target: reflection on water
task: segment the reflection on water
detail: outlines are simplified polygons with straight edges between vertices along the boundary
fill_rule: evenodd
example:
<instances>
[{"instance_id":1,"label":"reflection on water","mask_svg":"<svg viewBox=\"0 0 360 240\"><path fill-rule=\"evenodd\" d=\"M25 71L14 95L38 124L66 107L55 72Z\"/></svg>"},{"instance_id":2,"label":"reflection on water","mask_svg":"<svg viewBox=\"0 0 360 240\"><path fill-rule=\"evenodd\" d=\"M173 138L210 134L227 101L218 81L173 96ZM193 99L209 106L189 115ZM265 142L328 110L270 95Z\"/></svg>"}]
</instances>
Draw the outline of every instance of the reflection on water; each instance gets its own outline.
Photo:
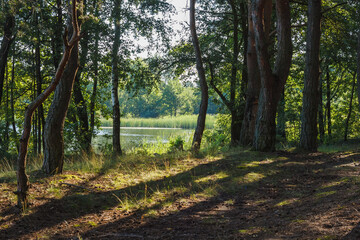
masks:
<instances>
[{"instance_id":1,"label":"reflection on water","mask_svg":"<svg viewBox=\"0 0 360 240\"><path fill-rule=\"evenodd\" d=\"M185 141L188 141L192 134L193 130L184 129L176 128L148 128L142 127L138 128L130 127L122 127L120 131L120 137L122 148L126 150L127 149L138 146L143 143L150 143L161 142L165 143L169 141L169 139L174 138L177 136L182 136ZM103 127L98 131L97 135L94 140L94 144L95 148L101 148L105 145L112 144L112 127Z\"/></svg>"}]
</instances>

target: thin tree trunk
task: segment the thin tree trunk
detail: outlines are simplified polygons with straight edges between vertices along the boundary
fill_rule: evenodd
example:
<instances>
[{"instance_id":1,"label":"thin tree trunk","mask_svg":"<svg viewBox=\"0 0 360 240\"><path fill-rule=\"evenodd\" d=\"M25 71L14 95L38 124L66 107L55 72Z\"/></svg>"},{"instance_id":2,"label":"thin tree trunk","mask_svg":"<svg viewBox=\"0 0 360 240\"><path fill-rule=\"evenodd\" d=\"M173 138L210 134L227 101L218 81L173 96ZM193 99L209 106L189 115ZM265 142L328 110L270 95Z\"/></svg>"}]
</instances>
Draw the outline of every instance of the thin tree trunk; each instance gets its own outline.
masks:
<instances>
[{"instance_id":1,"label":"thin tree trunk","mask_svg":"<svg viewBox=\"0 0 360 240\"><path fill-rule=\"evenodd\" d=\"M5 22L3 27L4 33L0 49L0 105L1 103L3 91L3 87L5 74L5 69L7 65L7 60L9 51L12 43L14 39L13 33L15 25L15 18L12 14L7 14L5 17Z\"/></svg>"},{"instance_id":2,"label":"thin tree trunk","mask_svg":"<svg viewBox=\"0 0 360 240\"><path fill-rule=\"evenodd\" d=\"M5 131L4 135L5 139L5 150L8 150L9 144L9 108L9 86L8 65L6 65L6 75L5 79L6 89L5 109Z\"/></svg>"},{"instance_id":3,"label":"thin tree trunk","mask_svg":"<svg viewBox=\"0 0 360 240\"><path fill-rule=\"evenodd\" d=\"M263 15L265 11L266 7L272 7L272 4L267 4L271 1L261 0L257 0L254 4L252 10L256 47L257 58L260 72L261 84L258 109L255 128L254 143L254 148L259 151L271 151L275 150L276 131L276 126L275 122L277 107L282 92L289 73L292 55L291 29L290 18L290 9L288 0L276 0L276 6L277 22L278 52L273 73L271 68L270 59L268 52L268 34L264 31L264 27L262 19L267 19Z\"/></svg>"},{"instance_id":4,"label":"thin tree trunk","mask_svg":"<svg viewBox=\"0 0 360 240\"><path fill-rule=\"evenodd\" d=\"M14 105L15 105L14 95L13 90L14 92L15 82L15 57L16 49L14 44L12 64L11 82L10 99L11 111L13 134L13 138L16 143L18 152L19 150L19 145L17 142L17 133L15 119L15 109Z\"/></svg>"},{"instance_id":5,"label":"thin tree trunk","mask_svg":"<svg viewBox=\"0 0 360 240\"><path fill-rule=\"evenodd\" d=\"M119 53L118 53L120 45L120 32L121 34L120 23L121 6L122 0L115 0L114 3L114 13L113 11L114 17L115 33L112 52L112 92L113 114L113 150L114 154L119 155L123 154L122 153L120 139L120 109L118 92L119 88L119 71L118 67L119 63Z\"/></svg>"},{"instance_id":6,"label":"thin tree trunk","mask_svg":"<svg viewBox=\"0 0 360 240\"><path fill-rule=\"evenodd\" d=\"M286 140L286 126L285 107L285 92L283 88L278 108L277 123L276 130L278 135L284 140Z\"/></svg>"},{"instance_id":7,"label":"thin tree trunk","mask_svg":"<svg viewBox=\"0 0 360 240\"><path fill-rule=\"evenodd\" d=\"M352 105L354 93L356 82L356 73L354 73L353 82L352 87L350 100L349 105L349 109L347 117L345 123L344 142L345 141L347 141L349 125L350 120L352 111Z\"/></svg>"},{"instance_id":8,"label":"thin tree trunk","mask_svg":"<svg viewBox=\"0 0 360 240\"><path fill-rule=\"evenodd\" d=\"M95 30L95 35L94 56L93 60L94 72L94 78L93 89L90 101L90 129L91 137L92 137L94 133L95 119L95 108L97 92L98 79L98 75L99 49L99 32L100 30L97 23ZM99 17L99 5L96 0L94 0L95 16L95 17Z\"/></svg>"},{"instance_id":9,"label":"thin tree trunk","mask_svg":"<svg viewBox=\"0 0 360 240\"><path fill-rule=\"evenodd\" d=\"M199 42L197 35L196 29L195 18L195 6L196 0L190 0L190 28L193 46L194 47L196 62L196 66L198 74L201 92L201 102L199 112L196 129L193 138L192 146L192 150L196 152L199 151L201 143L203 132L205 128L206 115L208 103L208 88L205 75L205 70L203 64Z\"/></svg>"},{"instance_id":10,"label":"thin tree trunk","mask_svg":"<svg viewBox=\"0 0 360 240\"><path fill-rule=\"evenodd\" d=\"M357 55L357 90L358 102L359 112L360 110L360 30L358 33L358 38Z\"/></svg>"},{"instance_id":11,"label":"thin tree trunk","mask_svg":"<svg viewBox=\"0 0 360 240\"><path fill-rule=\"evenodd\" d=\"M63 30L63 23L62 4L62 0L56 0L56 13L57 11L56 18L56 23L54 27L54 34L52 39L52 41L53 63L56 70L61 59L62 49L63 44L61 40L61 34Z\"/></svg>"},{"instance_id":12,"label":"thin tree trunk","mask_svg":"<svg viewBox=\"0 0 360 240\"><path fill-rule=\"evenodd\" d=\"M80 58L80 62L78 70L75 78L74 87L73 92L74 90L74 100L76 107L76 111L79 121L79 128L80 126L78 137L81 149L86 152L91 152L91 133L89 130L89 122L88 117L87 106L86 101L83 95L81 87L81 76L87 60L88 54L88 50L89 36L88 32L85 28L84 30L85 33L80 44L81 48ZM82 3L84 4L83 14L87 16L86 7L86 0Z\"/></svg>"},{"instance_id":13,"label":"thin tree trunk","mask_svg":"<svg viewBox=\"0 0 360 240\"><path fill-rule=\"evenodd\" d=\"M243 46L244 46L242 55L243 59L242 75L241 88L241 96L245 96L243 101L245 101L246 89L246 87L248 83L248 76L247 61L248 43L249 39L248 36L249 28L248 23L248 19L247 15L248 15L247 7L247 3L243 0L240 4L241 24L243 42ZM242 107L239 111L243 112L243 108ZM240 142L240 137L239 140Z\"/></svg>"},{"instance_id":14,"label":"thin tree trunk","mask_svg":"<svg viewBox=\"0 0 360 240\"><path fill-rule=\"evenodd\" d=\"M80 38L79 32L79 28L77 23L76 8L76 1L73 1L72 8L72 18L74 33L69 43L66 36L67 34L66 32L64 36L65 48L64 52L63 57L56 72L54 79L47 89L45 89L43 93L38 96L33 102L29 104L25 111L24 126L22 136L20 140L19 154L17 163L18 167L17 172L17 191L13 192L18 196L18 206L23 210L27 208L28 204L28 198L27 200L29 186L29 182L28 177L26 174L26 158L28 150L28 145L31 132L31 127L32 117L34 112L38 106L44 102L55 89L58 84L62 78L63 73L70 57L73 48L75 44L77 44Z\"/></svg>"},{"instance_id":15,"label":"thin tree trunk","mask_svg":"<svg viewBox=\"0 0 360 240\"><path fill-rule=\"evenodd\" d=\"M54 98L49 109L45 124L44 133L44 140L45 144L44 153L43 170L48 174L55 174L62 173L64 157L64 146L63 131L65 119L70 101L75 78L79 64L78 59L79 43L76 41L72 49L70 58L62 76L62 78L54 93ZM68 27L70 31L69 38L73 33L71 18L68 21Z\"/></svg>"},{"instance_id":16,"label":"thin tree trunk","mask_svg":"<svg viewBox=\"0 0 360 240\"><path fill-rule=\"evenodd\" d=\"M317 127L318 103L319 99L318 93L319 81L319 64L320 66L319 57L320 47L321 25L321 0L308 0L308 18L306 40L305 74L303 96L303 105L301 115L301 122L300 147L305 150L310 151L317 151L317 134L318 136Z\"/></svg>"},{"instance_id":17,"label":"thin tree trunk","mask_svg":"<svg viewBox=\"0 0 360 240\"><path fill-rule=\"evenodd\" d=\"M331 138L331 93L330 78L329 69L327 69L326 86L326 92L327 100L326 105L327 123L328 137Z\"/></svg>"},{"instance_id":18,"label":"thin tree trunk","mask_svg":"<svg viewBox=\"0 0 360 240\"><path fill-rule=\"evenodd\" d=\"M324 125L323 105L323 100L322 93L323 95L322 86L323 86L322 75L320 75L319 84L319 101L318 114L319 120L318 118L319 129L320 139L320 143L323 143L324 141L325 130Z\"/></svg>"}]
</instances>

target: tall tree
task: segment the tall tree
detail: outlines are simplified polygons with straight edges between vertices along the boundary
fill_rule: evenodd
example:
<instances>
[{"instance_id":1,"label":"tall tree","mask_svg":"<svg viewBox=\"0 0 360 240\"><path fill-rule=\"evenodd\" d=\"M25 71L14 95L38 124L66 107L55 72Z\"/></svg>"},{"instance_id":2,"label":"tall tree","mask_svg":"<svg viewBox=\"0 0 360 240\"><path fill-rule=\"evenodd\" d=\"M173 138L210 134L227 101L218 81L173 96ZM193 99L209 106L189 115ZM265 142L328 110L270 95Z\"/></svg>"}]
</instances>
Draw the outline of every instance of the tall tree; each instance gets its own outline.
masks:
<instances>
[{"instance_id":1,"label":"tall tree","mask_svg":"<svg viewBox=\"0 0 360 240\"><path fill-rule=\"evenodd\" d=\"M114 36L112 50L112 89L111 93L112 97L113 119L113 137L112 135L113 143L113 150L114 154L121 155L122 153L121 145L120 140L120 109L118 92L119 90L119 56L120 38L121 28L120 30L121 12L121 6L122 0L115 0L114 3L113 15L114 27Z\"/></svg>"},{"instance_id":2,"label":"tall tree","mask_svg":"<svg viewBox=\"0 0 360 240\"><path fill-rule=\"evenodd\" d=\"M78 60L79 50L79 44L77 41L72 48L71 55L64 71L60 82L56 88L54 95L46 120L44 130L44 138L45 146L44 153L43 170L48 174L54 174L61 173L63 169L64 155L64 146L63 131L65 119L70 101L75 78L79 64ZM76 31L73 30L72 18L68 18L69 39ZM80 10L78 15L81 16ZM80 24L78 24L78 28L80 28Z\"/></svg>"},{"instance_id":3,"label":"tall tree","mask_svg":"<svg viewBox=\"0 0 360 240\"><path fill-rule=\"evenodd\" d=\"M272 69L271 69L270 58L268 51L268 44L266 40L266 34L264 30L263 15L266 7L272 7L271 4L265 4L270 1L262 0L258 0L253 2L252 15L254 27L256 51L261 81L261 85L255 129L254 142L254 146L256 150L265 151L273 151L275 148L276 127L275 122L277 107L279 101L286 81L289 74L292 56L291 28L290 19L290 11L289 0L276 0L277 29L278 51L273 73Z\"/></svg>"},{"instance_id":4,"label":"tall tree","mask_svg":"<svg viewBox=\"0 0 360 240\"><path fill-rule=\"evenodd\" d=\"M190 0L190 28L193 45L196 59L196 67L198 74L201 92L201 101L198 118L192 144L192 150L198 151L200 148L203 132L205 128L206 115L208 103L208 86L206 80L205 71L204 67L198 38L196 30L195 17L195 6L196 0Z\"/></svg>"},{"instance_id":5,"label":"tall tree","mask_svg":"<svg viewBox=\"0 0 360 240\"><path fill-rule=\"evenodd\" d=\"M26 168L26 160L28 149L28 145L31 132L31 125L33 114L39 105L43 103L56 88L56 87L62 79L62 76L64 73L71 57L73 48L78 42L80 38L80 32L77 20L76 5L76 1L72 1L71 16L70 20L72 28L73 33L69 42L67 36L67 32L65 32L64 37L64 43L65 47L63 56L58 67L54 78L49 87L45 89L43 93L41 94L33 101L28 105L25 111L25 115L23 131L20 141L19 153L17 163L17 191L13 192L18 196L18 206L24 210L28 205L28 198L27 200L29 186L29 182L28 177L25 170Z\"/></svg>"},{"instance_id":6,"label":"tall tree","mask_svg":"<svg viewBox=\"0 0 360 240\"><path fill-rule=\"evenodd\" d=\"M318 98L319 75L319 64L320 66L319 57L320 46L321 26L321 10L322 0L308 0L308 18L306 36L306 47L305 70L305 74L303 96L303 103L301 115L301 123L300 146L303 150L313 151L317 151L317 124L318 102L319 96Z\"/></svg>"},{"instance_id":7,"label":"tall tree","mask_svg":"<svg viewBox=\"0 0 360 240\"><path fill-rule=\"evenodd\" d=\"M11 45L14 40L15 17L13 12L9 9L9 6L6 6L5 11L5 21L3 27L4 34L2 40L0 50L0 104L2 99L4 81L5 73L5 68L6 70L8 56Z\"/></svg>"}]
</instances>

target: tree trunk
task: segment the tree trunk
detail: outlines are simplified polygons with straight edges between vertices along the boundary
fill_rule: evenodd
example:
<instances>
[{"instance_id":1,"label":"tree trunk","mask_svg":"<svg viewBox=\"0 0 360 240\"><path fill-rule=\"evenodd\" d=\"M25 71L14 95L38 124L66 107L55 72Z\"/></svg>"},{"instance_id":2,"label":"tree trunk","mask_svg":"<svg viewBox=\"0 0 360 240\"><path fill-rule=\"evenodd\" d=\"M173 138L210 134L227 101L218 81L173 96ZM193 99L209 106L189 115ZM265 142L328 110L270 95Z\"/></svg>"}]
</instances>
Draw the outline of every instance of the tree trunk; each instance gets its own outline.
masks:
<instances>
[{"instance_id":1,"label":"tree trunk","mask_svg":"<svg viewBox=\"0 0 360 240\"><path fill-rule=\"evenodd\" d=\"M242 56L244 61L243 64L242 71L241 92L241 96L244 96L244 100L245 102L246 91L246 87L248 83L248 77L247 60L248 44L249 39L248 35L249 29L248 23L248 19L247 15L248 15L247 7L247 3L243 0L240 4L241 24L243 42L243 46L244 46ZM243 112L243 108L241 108L240 111ZM239 136L239 140L240 142L240 138Z\"/></svg>"},{"instance_id":2,"label":"tree trunk","mask_svg":"<svg viewBox=\"0 0 360 240\"><path fill-rule=\"evenodd\" d=\"M258 100L261 84L257 60L255 44L254 27L251 14L251 4L249 1L248 8L248 34L247 57L247 67L248 79L246 95L246 100L244 113L244 117L242 123L240 137L240 144L243 146L247 146L252 144L254 139L254 135L256 115L258 107Z\"/></svg>"},{"instance_id":3,"label":"tree trunk","mask_svg":"<svg viewBox=\"0 0 360 240\"><path fill-rule=\"evenodd\" d=\"M114 20L115 30L113 46L112 53L112 87L113 121L113 153L116 155L121 155L122 153L120 141L120 109L118 93L119 87L119 71L118 67L119 63L119 53L118 53L120 45L120 35L121 31L120 27L121 9L121 0L114 0Z\"/></svg>"},{"instance_id":4,"label":"tree trunk","mask_svg":"<svg viewBox=\"0 0 360 240\"><path fill-rule=\"evenodd\" d=\"M303 103L301 115L301 122L300 147L305 150L310 151L317 151L317 125L318 103L319 98L318 94L319 78L319 55L320 47L321 25L321 0L308 0L308 18L306 40L305 74L303 96Z\"/></svg>"},{"instance_id":5,"label":"tree trunk","mask_svg":"<svg viewBox=\"0 0 360 240\"><path fill-rule=\"evenodd\" d=\"M0 105L1 103L3 91L3 87L5 74L5 69L7 65L7 60L9 51L12 43L14 39L13 33L15 25L15 18L14 16L10 14L6 14L5 18L5 22L3 27L4 33L0 49Z\"/></svg>"},{"instance_id":6,"label":"tree trunk","mask_svg":"<svg viewBox=\"0 0 360 240\"><path fill-rule=\"evenodd\" d=\"M62 5L62 0L56 0L56 12L57 10L56 19L56 23L53 30L55 32L51 41L52 45L53 59L53 63L56 70L61 59L62 49L63 44L61 38L61 34L63 30L63 24Z\"/></svg>"},{"instance_id":7,"label":"tree trunk","mask_svg":"<svg viewBox=\"0 0 360 240\"><path fill-rule=\"evenodd\" d=\"M278 135L285 141L286 139L286 126L285 107L285 92L283 88L278 108L277 123L276 130Z\"/></svg>"},{"instance_id":8,"label":"tree trunk","mask_svg":"<svg viewBox=\"0 0 360 240\"><path fill-rule=\"evenodd\" d=\"M64 36L65 48L64 52L63 57L57 69L54 79L47 89L41 94L31 103L27 107L25 111L24 126L22 136L20 142L19 153L17 163L17 191L13 192L18 196L18 206L23 210L27 208L28 204L28 200L27 198L29 186L28 176L26 174L26 160L28 149L28 145L31 132L31 127L32 117L34 112L38 106L44 102L55 89L58 84L62 78L64 71L69 59L73 48L75 44L77 44L80 38L79 32L79 28L77 23L76 8L76 1L73 1L72 8L72 20L74 31L74 33L69 43L66 36L67 34L66 32Z\"/></svg>"},{"instance_id":9,"label":"tree trunk","mask_svg":"<svg viewBox=\"0 0 360 240\"><path fill-rule=\"evenodd\" d=\"M35 69L37 92L37 96L41 94L42 92L42 83L41 66L41 62L40 37L39 18L41 18L36 13L35 19L36 31L36 35L37 39L35 43ZM43 140L43 133L42 128L43 130L45 122L44 117L44 113L43 106L42 104L38 107L37 120L38 125L37 128L38 130L36 144L37 142L37 153L40 154L43 143L42 138Z\"/></svg>"},{"instance_id":10,"label":"tree trunk","mask_svg":"<svg viewBox=\"0 0 360 240\"><path fill-rule=\"evenodd\" d=\"M13 94L15 83L15 49L16 49L14 45L13 52L14 52L12 61L12 65L11 82L10 98L11 112L11 117L13 132L13 138L16 143L17 141L17 133L15 119L15 109L14 104L15 106L14 92ZM17 145L17 149L19 152L19 144L15 144Z\"/></svg>"},{"instance_id":11,"label":"tree trunk","mask_svg":"<svg viewBox=\"0 0 360 240\"><path fill-rule=\"evenodd\" d=\"M263 0L259 0L254 2L252 10L252 17L254 28L257 57L261 81L261 85L258 110L255 127L254 144L254 148L259 151L271 151L275 150L276 131L276 126L275 122L277 107L282 92L289 73L292 55L291 31L290 16L289 0L276 0L276 6L277 22L278 52L273 73L271 68L270 59L268 52L268 47L267 34L264 30L263 19L264 9L272 7L272 4L265 5L270 1Z\"/></svg>"},{"instance_id":12,"label":"tree trunk","mask_svg":"<svg viewBox=\"0 0 360 240\"><path fill-rule=\"evenodd\" d=\"M205 70L203 64L199 42L197 35L196 29L195 18L195 4L196 0L190 0L190 28L193 45L195 53L196 62L196 66L198 74L201 92L201 102L199 112L196 129L193 138L192 146L192 150L196 152L199 151L201 143L202 137L205 127L206 115L208 104L208 86L206 81Z\"/></svg>"},{"instance_id":13,"label":"tree trunk","mask_svg":"<svg viewBox=\"0 0 360 240\"><path fill-rule=\"evenodd\" d=\"M95 36L94 55L93 59L94 73L94 78L93 89L90 101L90 129L91 137L92 137L94 133L95 121L95 108L97 92L98 78L98 72L99 52L99 33L100 29L98 23L95 28ZM96 0L94 0L95 17L99 17L99 5Z\"/></svg>"},{"instance_id":14,"label":"tree trunk","mask_svg":"<svg viewBox=\"0 0 360 240\"><path fill-rule=\"evenodd\" d=\"M358 98L359 110L360 112L360 30L358 34L358 38L357 55L357 94Z\"/></svg>"},{"instance_id":15,"label":"tree trunk","mask_svg":"<svg viewBox=\"0 0 360 240\"><path fill-rule=\"evenodd\" d=\"M326 105L327 123L328 137L331 138L331 93L330 78L329 69L327 69L326 86L326 92L327 100Z\"/></svg>"},{"instance_id":16,"label":"tree trunk","mask_svg":"<svg viewBox=\"0 0 360 240\"><path fill-rule=\"evenodd\" d=\"M344 142L345 141L347 141L349 125L350 120L352 111L352 105L354 93L356 82L356 73L354 73L353 85L352 86L351 95L349 105L349 110L345 123Z\"/></svg>"},{"instance_id":17,"label":"tree trunk","mask_svg":"<svg viewBox=\"0 0 360 240\"><path fill-rule=\"evenodd\" d=\"M78 136L78 140L80 144L81 149L86 152L91 152L91 133L89 130L89 123L88 118L87 105L82 92L81 83L81 75L86 64L88 55L88 51L89 35L87 29L83 29L85 33L82 40L80 44L81 48L80 58L80 62L78 70L75 78L74 87L73 92L74 90L74 100L76 107L76 111L79 121L79 127L80 127ZM86 7L86 0L82 3L84 4L83 14L87 16Z\"/></svg>"},{"instance_id":18,"label":"tree trunk","mask_svg":"<svg viewBox=\"0 0 360 240\"><path fill-rule=\"evenodd\" d=\"M50 107L46 120L44 131L44 140L45 144L44 155L43 170L48 174L55 174L62 173L64 157L64 148L63 131L65 119L69 105L73 86L75 78L79 65L78 60L79 44L77 41L72 49L70 58L62 76L61 80L55 91L53 100ZM73 29L71 23L71 18L68 21L68 29L70 30L69 37L73 34Z\"/></svg>"},{"instance_id":19,"label":"tree trunk","mask_svg":"<svg viewBox=\"0 0 360 240\"><path fill-rule=\"evenodd\" d=\"M324 141L325 130L324 125L323 105L323 100L322 93L323 95L322 86L323 86L322 82L322 75L320 75L319 84L319 100L318 113L319 121L318 119L319 129L320 139L320 143L323 143Z\"/></svg>"}]
</instances>

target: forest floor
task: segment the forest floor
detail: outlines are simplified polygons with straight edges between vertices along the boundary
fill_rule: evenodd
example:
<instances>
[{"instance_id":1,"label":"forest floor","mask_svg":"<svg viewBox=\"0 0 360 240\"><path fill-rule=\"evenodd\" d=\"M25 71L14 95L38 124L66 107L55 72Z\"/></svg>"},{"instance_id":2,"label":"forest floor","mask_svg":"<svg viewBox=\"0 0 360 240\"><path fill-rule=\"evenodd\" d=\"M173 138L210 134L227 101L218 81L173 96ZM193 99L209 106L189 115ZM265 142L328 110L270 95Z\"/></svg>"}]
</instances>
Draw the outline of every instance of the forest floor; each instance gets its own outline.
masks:
<instances>
[{"instance_id":1,"label":"forest floor","mask_svg":"<svg viewBox=\"0 0 360 240\"><path fill-rule=\"evenodd\" d=\"M14 178L0 177L0 239L274 239L360 239L360 150L332 153L311 153L277 152L269 154L238 150L234 150L226 154L215 157L194 158L190 156L183 156L172 159L165 156L153 156L146 161L137 159L128 162L120 161L105 161L96 173L72 171L67 171L60 175L49 177L42 176L40 172L31 172L30 208L23 214L14 206L16 201L12 192L17 187Z\"/></svg>"}]
</instances>

